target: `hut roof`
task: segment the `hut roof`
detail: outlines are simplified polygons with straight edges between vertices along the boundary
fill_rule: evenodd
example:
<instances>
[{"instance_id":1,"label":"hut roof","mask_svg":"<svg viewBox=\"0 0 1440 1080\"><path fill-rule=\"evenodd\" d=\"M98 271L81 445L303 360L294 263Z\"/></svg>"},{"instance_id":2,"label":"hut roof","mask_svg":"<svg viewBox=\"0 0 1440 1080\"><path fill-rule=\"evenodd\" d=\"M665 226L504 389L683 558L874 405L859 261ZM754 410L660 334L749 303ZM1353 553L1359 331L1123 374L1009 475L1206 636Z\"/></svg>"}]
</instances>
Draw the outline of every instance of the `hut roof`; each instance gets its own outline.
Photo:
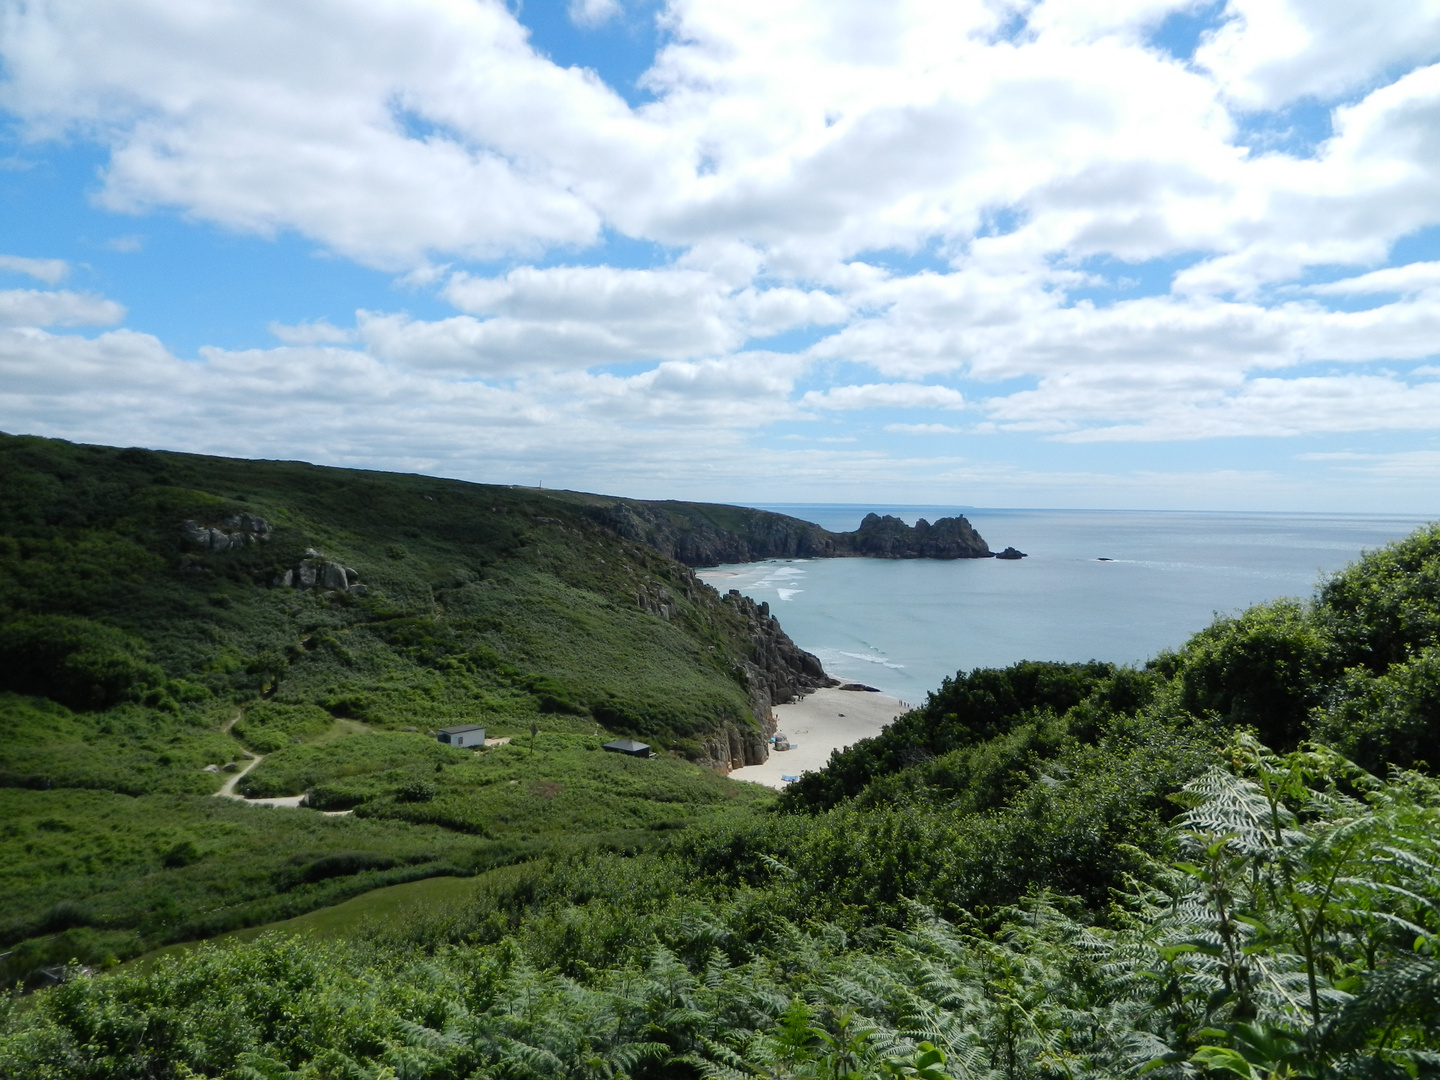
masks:
<instances>
[{"instance_id":1,"label":"hut roof","mask_svg":"<svg viewBox=\"0 0 1440 1080\"><path fill-rule=\"evenodd\" d=\"M634 753L640 751L646 751L650 749L649 745L632 739L617 739L605 744L603 748L607 750L612 750L624 753Z\"/></svg>"}]
</instances>

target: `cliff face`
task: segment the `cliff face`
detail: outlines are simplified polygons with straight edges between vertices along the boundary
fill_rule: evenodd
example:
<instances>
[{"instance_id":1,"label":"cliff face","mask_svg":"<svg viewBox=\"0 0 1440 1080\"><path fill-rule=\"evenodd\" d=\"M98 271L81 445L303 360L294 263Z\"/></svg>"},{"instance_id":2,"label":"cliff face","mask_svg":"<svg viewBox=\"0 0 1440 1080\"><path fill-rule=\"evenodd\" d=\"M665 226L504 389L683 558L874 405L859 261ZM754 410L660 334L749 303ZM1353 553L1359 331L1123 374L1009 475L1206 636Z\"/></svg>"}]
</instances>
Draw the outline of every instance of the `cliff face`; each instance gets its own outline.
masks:
<instances>
[{"instance_id":1,"label":"cliff face","mask_svg":"<svg viewBox=\"0 0 1440 1080\"><path fill-rule=\"evenodd\" d=\"M623 537L650 547L689 566L708 566L731 562L746 562L775 557L829 557L838 554L833 534L814 524L778 514L746 509L728 514L721 523L691 504L617 502L601 513L602 520Z\"/></svg>"},{"instance_id":2,"label":"cliff face","mask_svg":"<svg viewBox=\"0 0 1440 1080\"><path fill-rule=\"evenodd\" d=\"M669 502L626 501L593 511L608 526L627 539L644 544L689 566L708 566L775 558L822 558L845 557L953 559L993 557L988 545L963 516L940 519L933 523L921 519L912 527L892 516L869 514L855 532L835 533L796 518L761 510Z\"/></svg>"},{"instance_id":3,"label":"cliff face","mask_svg":"<svg viewBox=\"0 0 1440 1080\"><path fill-rule=\"evenodd\" d=\"M744 643L743 656L734 663L729 675L741 686L759 729L724 721L701 737L698 763L723 771L762 763L769 757L769 737L777 728L772 706L792 702L815 688L838 686L839 682L826 674L818 658L795 645L766 605L732 590L721 598L727 618ZM683 607L705 596L714 597L718 594L687 568L679 567L677 580L670 587L656 583L641 585L633 595L641 611L668 621L684 619Z\"/></svg>"}]
</instances>

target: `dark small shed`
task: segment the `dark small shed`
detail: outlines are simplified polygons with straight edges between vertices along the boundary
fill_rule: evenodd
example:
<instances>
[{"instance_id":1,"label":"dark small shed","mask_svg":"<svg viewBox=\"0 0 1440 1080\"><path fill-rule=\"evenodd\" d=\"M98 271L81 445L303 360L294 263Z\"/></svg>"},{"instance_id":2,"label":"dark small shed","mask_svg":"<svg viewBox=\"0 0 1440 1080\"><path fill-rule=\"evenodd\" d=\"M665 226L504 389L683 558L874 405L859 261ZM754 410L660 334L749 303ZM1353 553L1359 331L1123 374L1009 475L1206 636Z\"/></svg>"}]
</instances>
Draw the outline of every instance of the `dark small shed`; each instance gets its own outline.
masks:
<instances>
[{"instance_id":1,"label":"dark small shed","mask_svg":"<svg viewBox=\"0 0 1440 1080\"><path fill-rule=\"evenodd\" d=\"M641 758L648 758L656 756L649 745L630 739L618 739L602 745L604 750Z\"/></svg>"},{"instance_id":2,"label":"dark small shed","mask_svg":"<svg viewBox=\"0 0 1440 1080\"><path fill-rule=\"evenodd\" d=\"M485 728L478 725L461 725L440 729L437 733L437 738L439 742L458 747L468 747L483 746L485 739Z\"/></svg>"}]
</instances>

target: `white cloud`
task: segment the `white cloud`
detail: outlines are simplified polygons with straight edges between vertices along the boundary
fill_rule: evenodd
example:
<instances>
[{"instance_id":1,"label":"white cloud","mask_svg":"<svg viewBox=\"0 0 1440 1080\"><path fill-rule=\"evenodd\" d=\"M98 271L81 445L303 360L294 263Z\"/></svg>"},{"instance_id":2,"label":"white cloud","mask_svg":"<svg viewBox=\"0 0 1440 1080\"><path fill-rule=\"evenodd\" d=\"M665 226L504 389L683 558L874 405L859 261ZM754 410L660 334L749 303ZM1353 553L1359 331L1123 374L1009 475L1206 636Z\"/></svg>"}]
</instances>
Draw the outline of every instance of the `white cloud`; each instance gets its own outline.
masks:
<instances>
[{"instance_id":1,"label":"white cloud","mask_svg":"<svg viewBox=\"0 0 1440 1080\"><path fill-rule=\"evenodd\" d=\"M117 323L124 318L126 310L122 305L102 297L65 291L19 290L2 290L0 294L0 327L102 326Z\"/></svg>"},{"instance_id":2,"label":"white cloud","mask_svg":"<svg viewBox=\"0 0 1440 1080\"><path fill-rule=\"evenodd\" d=\"M356 335L355 331L334 326L327 320L321 319L290 325L273 322L269 323L268 328L272 334L283 342L293 345L342 344L355 340Z\"/></svg>"},{"instance_id":3,"label":"white cloud","mask_svg":"<svg viewBox=\"0 0 1440 1080\"><path fill-rule=\"evenodd\" d=\"M1440 10L1432 0L1366 0L1365 4L1344 0L1228 0L1225 23L1196 49L1196 62L1214 73L1228 96L1246 108L1272 109L1307 96L1334 97L1372 82L1397 66L1427 61L1440 54Z\"/></svg>"},{"instance_id":4,"label":"white cloud","mask_svg":"<svg viewBox=\"0 0 1440 1080\"><path fill-rule=\"evenodd\" d=\"M1389 293L1412 294L1440 286L1440 262L1419 262L1390 268L1332 282L1308 286L1307 291L1321 295L1352 295L1376 293Z\"/></svg>"},{"instance_id":5,"label":"white cloud","mask_svg":"<svg viewBox=\"0 0 1440 1080\"><path fill-rule=\"evenodd\" d=\"M620 14L622 9L618 0L570 0L567 10L570 20L578 26L590 28L602 25Z\"/></svg>"},{"instance_id":6,"label":"white cloud","mask_svg":"<svg viewBox=\"0 0 1440 1080\"><path fill-rule=\"evenodd\" d=\"M546 268L520 267L499 278L483 278L457 272L446 284L442 295L459 309L486 318L449 320L448 333L464 337L464 345L446 354L472 356L476 362L502 366L586 367L621 362L695 358L735 350L749 338L770 336L796 327L837 324L848 318L848 307L829 292L788 287L734 289L731 281L706 271L679 267L656 270L633 270L595 266ZM432 335L434 331L407 324L410 332ZM397 344L384 345L393 354Z\"/></svg>"},{"instance_id":7,"label":"white cloud","mask_svg":"<svg viewBox=\"0 0 1440 1080\"><path fill-rule=\"evenodd\" d=\"M601 219L585 189L591 177L629 183L648 157L647 139L620 98L585 71L557 67L531 49L522 28L501 4L442 0L385 0L358 6L334 0L301 0L283 5L211 4L199 10L165 0L9 7L1 46L7 75L0 100L37 135L79 131L111 144L101 200L112 208L134 211L168 205L225 226L265 234L293 228L345 254L374 264L407 268L436 250L475 256L554 243L585 243L596 236Z\"/></svg>"},{"instance_id":8,"label":"white cloud","mask_svg":"<svg viewBox=\"0 0 1440 1080\"><path fill-rule=\"evenodd\" d=\"M530 350L549 361L565 355L573 367L633 359L682 358L737 348L744 336L727 309L728 290L707 273L683 270L624 270L602 267L518 268L502 278L478 278L462 273L451 278L443 293L460 310L493 318L477 327L477 333L511 342L515 352Z\"/></svg>"},{"instance_id":9,"label":"white cloud","mask_svg":"<svg viewBox=\"0 0 1440 1080\"><path fill-rule=\"evenodd\" d=\"M1440 477L1440 450L1425 449L1386 453L1360 453L1354 452L1320 453L1297 455L1300 460L1337 463L1342 472L1358 475L1374 481L1396 481L1434 484L1436 477Z\"/></svg>"},{"instance_id":10,"label":"white cloud","mask_svg":"<svg viewBox=\"0 0 1440 1080\"><path fill-rule=\"evenodd\" d=\"M180 361L153 336L120 329L88 338L29 329L0 330L0 412L15 431L14 417L25 417L24 430L73 438L80 429L93 440L262 457L301 457L334 464L431 470L505 482L531 482L549 476L588 476L591 488L615 491L633 483L656 484L658 472L675 479L722 475L732 480L761 466L762 454L744 443L742 433L794 411L787 403L800 362L794 355L744 354L718 361L670 362L629 378L573 372L499 386L450 373L407 368L353 348L310 346L234 351L204 348L196 361Z\"/></svg>"},{"instance_id":11,"label":"white cloud","mask_svg":"<svg viewBox=\"0 0 1440 1080\"><path fill-rule=\"evenodd\" d=\"M966 407L962 393L949 387L908 383L883 383L875 384L838 386L822 391L808 391L800 401L803 406L828 410L855 410L881 408L928 409L958 410Z\"/></svg>"},{"instance_id":12,"label":"white cloud","mask_svg":"<svg viewBox=\"0 0 1440 1080\"><path fill-rule=\"evenodd\" d=\"M51 259L31 258L8 255L0 255L0 271L24 274L51 285L56 284L65 278L69 271L68 263L60 259Z\"/></svg>"},{"instance_id":13,"label":"white cloud","mask_svg":"<svg viewBox=\"0 0 1440 1080\"><path fill-rule=\"evenodd\" d=\"M1440 7L1415 0L1231 0L1191 64L1172 59L1147 41L1168 13L1199 10L1186 0L898 0L670 0L661 13L664 47L643 83L654 99L633 109L592 71L553 64L500 0L179 4L178 0L80 0L55 6L0 0L0 102L34 140L58 134L107 146L100 205L141 215L157 207L264 236L294 231L333 253L395 271L405 288L436 293L456 309L448 319L362 309L352 330L320 321L270 327L287 348L145 361L178 403L253 421L246 395L284 386L307 400L292 430L331 434L354 460L367 423L396 454L407 422L423 449L396 460L476 454L674 475L666 445L740 461L741 433L824 409L837 426L866 409L976 409L988 417L979 430L1025 432L1069 442L1431 430L1435 391L1422 364L1403 379L1380 365L1432 361L1440 351L1440 262L1393 263L1396 242L1440 226L1440 64ZM125 311L101 297L21 290L0 294L0 323L13 326L109 325ZM1332 111L1333 136L1304 156L1264 148L1252 110L1282 108L1310 94ZM14 335L36 357L151 357L155 341L117 331L92 340ZM67 264L8 256L0 267L57 284ZM571 0L571 18L590 26L617 15L620 0ZM973 436L970 425L889 424L890 433ZM803 328L819 339L795 355L757 349ZM655 251L652 267L614 267L629 250ZM190 427L158 400L147 414ZM1307 286L1315 267L1338 280Z\"/></svg>"},{"instance_id":14,"label":"white cloud","mask_svg":"<svg viewBox=\"0 0 1440 1080\"><path fill-rule=\"evenodd\" d=\"M1285 437L1318 433L1440 429L1440 382L1411 383L1381 375L1339 375L1290 378L1254 378L1230 387L1183 387L1190 392L1169 396L1161 386L1136 385L1126 394L1105 391L1104 386L1065 386L1043 381L1039 389L986 402L992 418L1002 428L1048 432L1063 442L1155 442L1237 437ZM1131 422L1103 423L1104 419L1123 419Z\"/></svg>"}]
</instances>

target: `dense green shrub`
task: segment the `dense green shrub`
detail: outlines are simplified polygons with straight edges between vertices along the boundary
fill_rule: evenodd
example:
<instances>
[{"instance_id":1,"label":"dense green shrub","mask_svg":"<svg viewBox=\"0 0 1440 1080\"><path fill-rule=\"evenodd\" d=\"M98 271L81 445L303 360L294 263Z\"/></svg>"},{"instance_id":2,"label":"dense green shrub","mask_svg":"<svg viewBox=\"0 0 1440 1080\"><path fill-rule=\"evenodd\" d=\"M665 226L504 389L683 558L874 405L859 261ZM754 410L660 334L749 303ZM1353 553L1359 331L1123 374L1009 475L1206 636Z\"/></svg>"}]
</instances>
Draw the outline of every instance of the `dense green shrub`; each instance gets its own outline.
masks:
<instances>
[{"instance_id":1,"label":"dense green shrub","mask_svg":"<svg viewBox=\"0 0 1440 1080\"><path fill-rule=\"evenodd\" d=\"M1180 704L1194 715L1215 714L1232 726L1252 726L1268 744L1290 750L1305 736L1309 712L1323 699L1326 687L1335 670L1331 637L1305 606L1290 599L1254 606L1236 618L1223 617L1192 637L1176 656L1161 658L1157 666L1172 672L1180 686Z\"/></svg>"},{"instance_id":2,"label":"dense green shrub","mask_svg":"<svg viewBox=\"0 0 1440 1080\"><path fill-rule=\"evenodd\" d=\"M1383 771L1386 766L1440 768L1440 648L1431 647L1419 652L1412 659L1392 665L1383 675L1372 675L1366 668L1352 668L1340 679L1312 724L1312 738L1340 749L1368 770Z\"/></svg>"},{"instance_id":3,"label":"dense green shrub","mask_svg":"<svg viewBox=\"0 0 1440 1080\"><path fill-rule=\"evenodd\" d=\"M946 679L921 708L901 716L878 736L834 753L823 771L806 774L788 787L781 802L784 809L824 809L858 794L874 779L925 763L936 757L1001 736L1037 713L1058 714L1068 711L1095 693L1108 693L1117 676L1115 666L1101 663L1065 664L1026 661L1001 669L978 669ZM1141 695L1136 684L1145 682L1127 674L1117 698L1125 704Z\"/></svg>"},{"instance_id":4,"label":"dense green shrub","mask_svg":"<svg viewBox=\"0 0 1440 1080\"><path fill-rule=\"evenodd\" d=\"M290 704L271 701L253 702L245 707L242 716L234 724L232 730L247 746L262 753L269 753L324 733L334 725L334 719L330 713L317 705L305 704Z\"/></svg>"},{"instance_id":5,"label":"dense green shrub","mask_svg":"<svg viewBox=\"0 0 1440 1080\"><path fill-rule=\"evenodd\" d=\"M60 615L29 615L0 624L0 689L47 697L79 710L101 710L127 700L140 700L163 691L165 681L162 669L146 660L143 642L112 627L82 618Z\"/></svg>"},{"instance_id":6,"label":"dense green shrub","mask_svg":"<svg viewBox=\"0 0 1440 1080\"><path fill-rule=\"evenodd\" d=\"M1343 667L1361 665L1381 674L1392 664L1402 662L1425 648L1440 646L1440 524L1434 524L1382 549L1373 552L1330 579L1321 587L1317 614L1335 639Z\"/></svg>"},{"instance_id":7,"label":"dense green shrub","mask_svg":"<svg viewBox=\"0 0 1440 1080\"><path fill-rule=\"evenodd\" d=\"M398 920L370 944L278 938L174 957L143 971L71 978L10 1017L0 1036L0 1076L114 1078L241 1074L359 1075L658 1078L682 1076L949 1080L950 1076L1037 1080L1066 1076L1404 1077L1430 1075L1440 1032L1437 1010L1440 880L1434 862L1440 790L1418 776L1382 783L1329 754L1302 754L1279 760L1240 739L1230 747L1230 768L1212 767L1179 793L1185 815L1167 835L1179 862L1145 865L1104 925L1084 922L1067 899L1036 891L982 923L962 913L949 922L914 904L903 927L883 936L777 913L773 900L788 878L777 868L770 887L696 891L689 867L672 856L576 857L506 879L440 920ZM304 870L355 869L371 857L359 851ZM884 813L888 837L905 845L920 834ZM897 864L915 866L919 848L894 857Z\"/></svg>"}]
</instances>

